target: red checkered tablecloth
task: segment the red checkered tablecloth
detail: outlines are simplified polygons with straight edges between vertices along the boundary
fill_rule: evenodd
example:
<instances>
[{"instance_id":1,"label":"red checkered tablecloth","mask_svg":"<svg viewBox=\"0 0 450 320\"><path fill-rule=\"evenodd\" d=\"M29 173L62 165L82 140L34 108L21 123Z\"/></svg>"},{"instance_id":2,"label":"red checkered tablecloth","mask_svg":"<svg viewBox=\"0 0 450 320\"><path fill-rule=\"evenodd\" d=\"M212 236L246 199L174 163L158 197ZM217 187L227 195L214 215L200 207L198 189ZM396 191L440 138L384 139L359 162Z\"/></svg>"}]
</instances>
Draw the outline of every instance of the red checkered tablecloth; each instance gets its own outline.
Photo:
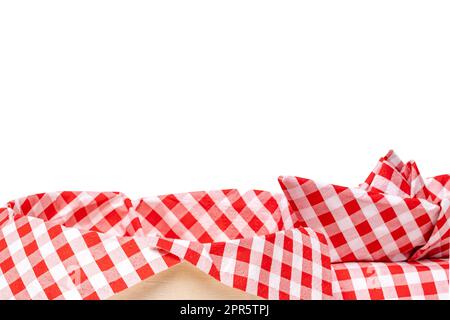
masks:
<instances>
[{"instance_id":1,"label":"red checkered tablecloth","mask_svg":"<svg viewBox=\"0 0 450 320\"><path fill-rule=\"evenodd\" d=\"M58 192L37 194L11 201L0 210L0 299L105 299L185 260L225 285L268 299L449 299L450 201L450 175L445 175L423 180L414 161L403 163L392 150L380 160L365 182L356 188L342 187L297 177L280 177L280 183L286 195L254 190L242 193L234 189L181 193L133 200L119 192Z\"/></svg>"},{"instance_id":2,"label":"red checkered tablecloth","mask_svg":"<svg viewBox=\"0 0 450 320\"><path fill-rule=\"evenodd\" d=\"M449 259L442 259L426 260L411 262L352 262L332 264L334 280L333 286L335 298L349 300L413 299L449 299Z\"/></svg>"},{"instance_id":3,"label":"red checkered tablecloth","mask_svg":"<svg viewBox=\"0 0 450 320\"><path fill-rule=\"evenodd\" d=\"M414 161L404 162L391 150L386 156L382 157L365 182L358 187L347 187L324 183L310 179L292 176L283 176L279 178L280 184L294 212L299 218L299 224L325 234L329 241L331 262L377 261L414 261L422 259L448 257L450 237L450 189L449 174L428 179L423 179Z\"/></svg>"},{"instance_id":4,"label":"red checkered tablecloth","mask_svg":"<svg viewBox=\"0 0 450 320\"><path fill-rule=\"evenodd\" d=\"M290 214L285 197L261 191L251 191L241 194L236 190L218 190L220 191L183 193L132 201L121 193L65 192L38 194L13 201L0 211L0 299L104 299L182 261L187 261L224 284L267 299L326 299L332 296L331 266L325 237L308 228L296 227L296 217Z\"/></svg>"}]
</instances>

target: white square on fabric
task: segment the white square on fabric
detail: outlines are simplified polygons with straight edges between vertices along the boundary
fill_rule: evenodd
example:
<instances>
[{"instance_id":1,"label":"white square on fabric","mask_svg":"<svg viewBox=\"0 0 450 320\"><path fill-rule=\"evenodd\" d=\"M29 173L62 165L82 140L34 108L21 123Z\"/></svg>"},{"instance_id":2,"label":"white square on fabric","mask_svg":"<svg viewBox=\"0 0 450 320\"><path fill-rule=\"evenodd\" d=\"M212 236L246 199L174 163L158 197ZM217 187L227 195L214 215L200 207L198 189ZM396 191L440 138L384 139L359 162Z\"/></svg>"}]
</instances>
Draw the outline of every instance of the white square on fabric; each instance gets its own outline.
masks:
<instances>
[{"instance_id":1,"label":"white square on fabric","mask_svg":"<svg viewBox=\"0 0 450 320\"><path fill-rule=\"evenodd\" d=\"M354 278L351 280L354 288L366 288L367 286L366 280L363 278Z\"/></svg>"},{"instance_id":2,"label":"white square on fabric","mask_svg":"<svg viewBox=\"0 0 450 320\"><path fill-rule=\"evenodd\" d=\"M161 256L161 255L158 250L154 249L150 249L149 247L145 247L141 249L141 252L147 262L149 262L149 263L155 260L155 259L159 259Z\"/></svg>"},{"instance_id":3,"label":"white square on fabric","mask_svg":"<svg viewBox=\"0 0 450 320\"><path fill-rule=\"evenodd\" d=\"M104 287L108 285L108 282L107 282L105 277L104 277L103 273L99 272L89 277L89 280L93 287L98 290L99 289Z\"/></svg>"},{"instance_id":4,"label":"white square on fabric","mask_svg":"<svg viewBox=\"0 0 450 320\"><path fill-rule=\"evenodd\" d=\"M248 278L253 280L255 281L259 281L260 271L260 267L259 267L255 265L251 264L249 265L248 274Z\"/></svg>"},{"instance_id":5,"label":"white square on fabric","mask_svg":"<svg viewBox=\"0 0 450 320\"><path fill-rule=\"evenodd\" d=\"M8 282L6 280L3 274L1 272L0 274L0 292L5 288L9 288Z\"/></svg>"},{"instance_id":6,"label":"white square on fabric","mask_svg":"<svg viewBox=\"0 0 450 320\"><path fill-rule=\"evenodd\" d=\"M74 288L70 290L68 290L63 292L63 295L66 300L81 300L82 298L78 291Z\"/></svg>"},{"instance_id":7,"label":"white square on fabric","mask_svg":"<svg viewBox=\"0 0 450 320\"><path fill-rule=\"evenodd\" d=\"M373 284L373 286L378 286L382 288L385 288L394 287L394 284L395 285L393 280L392 275L378 275L374 274L372 277L368 278L368 283L370 279L371 281L371 282L375 282ZM379 283L379 284L377 283L378 281ZM371 280L372 279L373 277L373 280Z\"/></svg>"},{"instance_id":8,"label":"white square on fabric","mask_svg":"<svg viewBox=\"0 0 450 320\"><path fill-rule=\"evenodd\" d=\"M88 249L80 251L74 253L79 262L80 266L85 266L91 263L95 262L91 254Z\"/></svg>"},{"instance_id":9,"label":"white square on fabric","mask_svg":"<svg viewBox=\"0 0 450 320\"><path fill-rule=\"evenodd\" d=\"M8 223L2 227L2 232L5 238L9 235L16 231L16 229L15 224L11 223Z\"/></svg>"},{"instance_id":10,"label":"white square on fabric","mask_svg":"<svg viewBox=\"0 0 450 320\"><path fill-rule=\"evenodd\" d=\"M49 269L50 272L55 281L57 282L61 279L68 276L67 270L65 268L61 263L59 263Z\"/></svg>"},{"instance_id":11,"label":"white square on fabric","mask_svg":"<svg viewBox=\"0 0 450 320\"><path fill-rule=\"evenodd\" d=\"M23 250L23 246L21 241L19 238L11 243L8 240L8 249L10 253L12 256L16 253L21 250Z\"/></svg>"},{"instance_id":12,"label":"white square on fabric","mask_svg":"<svg viewBox=\"0 0 450 320\"><path fill-rule=\"evenodd\" d=\"M55 253L55 249L51 242L49 241L47 241L47 242L39 247L39 251L43 258L45 258L54 253Z\"/></svg>"},{"instance_id":13,"label":"white square on fabric","mask_svg":"<svg viewBox=\"0 0 450 320\"><path fill-rule=\"evenodd\" d=\"M340 230L343 231L349 230L353 231L355 228L354 224L350 217L349 216L345 216L340 219L339 218L336 222L339 227Z\"/></svg>"},{"instance_id":14,"label":"white square on fabric","mask_svg":"<svg viewBox=\"0 0 450 320\"><path fill-rule=\"evenodd\" d=\"M18 272L20 275L24 275L27 272L31 270L32 270L31 266L27 258L25 258L20 261L20 262L15 264L15 267Z\"/></svg>"},{"instance_id":15,"label":"white square on fabric","mask_svg":"<svg viewBox=\"0 0 450 320\"><path fill-rule=\"evenodd\" d=\"M31 282L27 284L26 289L29 294L31 299L43 293L43 289L37 279L36 279Z\"/></svg>"},{"instance_id":16,"label":"white square on fabric","mask_svg":"<svg viewBox=\"0 0 450 320\"><path fill-rule=\"evenodd\" d=\"M280 284L280 279L281 279L279 275L275 273L270 273L269 276L269 285L270 287L278 289Z\"/></svg>"},{"instance_id":17,"label":"white square on fabric","mask_svg":"<svg viewBox=\"0 0 450 320\"><path fill-rule=\"evenodd\" d=\"M180 240L178 239L174 241L171 250L171 252L179 257L183 257L186 253L189 246L190 242L186 240Z\"/></svg>"},{"instance_id":18,"label":"white square on fabric","mask_svg":"<svg viewBox=\"0 0 450 320\"><path fill-rule=\"evenodd\" d=\"M234 274L236 260L231 258L225 257L223 257L220 269L221 272L224 272Z\"/></svg>"},{"instance_id":19,"label":"white square on fabric","mask_svg":"<svg viewBox=\"0 0 450 320\"><path fill-rule=\"evenodd\" d=\"M436 270L432 273L434 281L437 282L442 281L446 281L448 285L448 274L443 270Z\"/></svg>"},{"instance_id":20,"label":"white square on fabric","mask_svg":"<svg viewBox=\"0 0 450 320\"><path fill-rule=\"evenodd\" d=\"M256 238L253 238L252 244L251 248L253 254L253 252L263 253L264 251L264 245L265 241L258 237L254 237Z\"/></svg>"},{"instance_id":21,"label":"white square on fabric","mask_svg":"<svg viewBox=\"0 0 450 320\"><path fill-rule=\"evenodd\" d=\"M158 259L154 259L148 262L152 270L156 273L158 273L162 271L167 269L168 267L165 261L160 257L156 258Z\"/></svg>"},{"instance_id":22,"label":"white square on fabric","mask_svg":"<svg viewBox=\"0 0 450 320\"><path fill-rule=\"evenodd\" d=\"M407 283L410 284L421 284L421 280L418 273L414 271L415 272L405 272L405 278L407 279Z\"/></svg>"},{"instance_id":23,"label":"white square on fabric","mask_svg":"<svg viewBox=\"0 0 450 320\"><path fill-rule=\"evenodd\" d=\"M107 238L109 239L104 239L102 242L106 251L107 252L111 254L113 252L118 248L120 248L120 244L118 240L114 238Z\"/></svg>"},{"instance_id":24,"label":"white square on fabric","mask_svg":"<svg viewBox=\"0 0 450 320\"><path fill-rule=\"evenodd\" d=\"M329 209L331 211L343 207L342 202L339 197L340 196L335 195L335 196L325 198L324 201Z\"/></svg>"},{"instance_id":25,"label":"white square on fabric","mask_svg":"<svg viewBox=\"0 0 450 320\"><path fill-rule=\"evenodd\" d=\"M125 259L115 265L115 267L122 276L126 276L128 274L132 272L134 272L134 268L132 264L130 263L128 259Z\"/></svg>"},{"instance_id":26,"label":"white square on fabric","mask_svg":"<svg viewBox=\"0 0 450 320\"><path fill-rule=\"evenodd\" d=\"M39 223L35 220L30 222L32 222L32 229L33 235L34 235L36 239L45 234L48 232L46 227L44 223Z\"/></svg>"},{"instance_id":27,"label":"white square on fabric","mask_svg":"<svg viewBox=\"0 0 450 320\"><path fill-rule=\"evenodd\" d=\"M68 243L72 242L73 240L81 238L81 234L79 230L75 228L67 228L63 229L63 234L65 238L66 238Z\"/></svg>"},{"instance_id":28,"label":"white square on fabric","mask_svg":"<svg viewBox=\"0 0 450 320\"><path fill-rule=\"evenodd\" d=\"M373 217L375 216L379 216L379 211L377 207L372 203L366 204L366 202L365 201L362 205L359 200L358 203L364 213L364 215L368 220Z\"/></svg>"}]
</instances>

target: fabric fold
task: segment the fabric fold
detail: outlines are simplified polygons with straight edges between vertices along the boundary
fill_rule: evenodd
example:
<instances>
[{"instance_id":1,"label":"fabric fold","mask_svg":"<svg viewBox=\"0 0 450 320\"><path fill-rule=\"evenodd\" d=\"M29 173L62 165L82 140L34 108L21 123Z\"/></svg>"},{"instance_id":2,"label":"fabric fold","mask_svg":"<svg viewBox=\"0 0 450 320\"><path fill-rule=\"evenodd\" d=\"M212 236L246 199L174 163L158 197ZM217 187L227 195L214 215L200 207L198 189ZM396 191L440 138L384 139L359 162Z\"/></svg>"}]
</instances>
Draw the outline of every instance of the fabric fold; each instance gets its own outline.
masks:
<instances>
[{"instance_id":1,"label":"fabric fold","mask_svg":"<svg viewBox=\"0 0 450 320\"><path fill-rule=\"evenodd\" d=\"M420 247L410 256L409 261L414 261L426 258L438 258L449 257L450 245L450 175L443 175L426 179L422 177L416 164L414 161L409 161L405 165L393 150L390 150L386 156L382 157L361 188L370 191L378 191L387 194L395 194L402 197L412 197L426 200L439 206L439 213L437 217L426 243Z\"/></svg>"},{"instance_id":2,"label":"fabric fold","mask_svg":"<svg viewBox=\"0 0 450 320\"><path fill-rule=\"evenodd\" d=\"M449 259L434 259L409 262L352 262L333 264L334 288L335 299L352 300L401 300L405 299L412 300L447 300L450 298L449 293Z\"/></svg>"},{"instance_id":3,"label":"fabric fold","mask_svg":"<svg viewBox=\"0 0 450 320\"><path fill-rule=\"evenodd\" d=\"M224 284L267 299L332 299L331 269L326 237L308 228L295 227L296 217L291 215L286 199L281 195L273 195L269 192L252 190L242 194L233 189L204 192L192 192L131 200L121 193L109 192L61 192L38 194L12 201L0 213L0 299L105 299L157 273L161 272L182 261L187 261Z\"/></svg>"},{"instance_id":4,"label":"fabric fold","mask_svg":"<svg viewBox=\"0 0 450 320\"><path fill-rule=\"evenodd\" d=\"M378 261L395 262L431 258L448 257L449 238L448 197L448 179L443 176L423 180L415 162L411 161L405 164L392 150L382 158L363 184L356 188L352 188L322 183L309 179L291 176L280 176L279 182L294 212L299 219L299 224L325 234L329 241L332 262Z\"/></svg>"}]
</instances>

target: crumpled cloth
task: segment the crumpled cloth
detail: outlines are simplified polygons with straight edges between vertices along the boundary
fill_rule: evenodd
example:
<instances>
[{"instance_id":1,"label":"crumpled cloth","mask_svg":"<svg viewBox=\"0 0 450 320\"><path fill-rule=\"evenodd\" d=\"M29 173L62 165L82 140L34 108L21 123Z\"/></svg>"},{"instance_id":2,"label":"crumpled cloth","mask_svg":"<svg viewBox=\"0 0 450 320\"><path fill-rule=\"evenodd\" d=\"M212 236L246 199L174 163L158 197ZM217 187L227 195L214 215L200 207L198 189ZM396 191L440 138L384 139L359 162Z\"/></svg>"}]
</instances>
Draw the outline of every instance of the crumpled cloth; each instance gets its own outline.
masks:
<instances>
[{"instance_id":1,"label":"crumpled cloth","mask_svg":"<svg viewBox=\"0 0 450 320\"><path fill-rule=\"evenodd\" d=\"M58 192L33 195L13 201L0 210L0 299L105 299L183 261L187 261L224 284L264 298L275 299L449 299L450 175L444 175L427 179L422 178L414 162L403 163L395 153L391 151L382 157L365 182L357 188L321 184L309 179L282 176L279 180L285 195L253 190L241 194L235 189L174 194L133 200L118 192Z\"/></svg>"},{"instance_id":2,"label":"crumpled cloth","mask_svg":"<svg viewBox=\"0 0 450 320\"><path fill-rule=\"evenodd\" d=\"M352 300L446 300L450 299L449 273L449 258L441 259L425 259L417 261L403 262L349 262L332 264L333 275L335 280L333 290L335 299Z\"/></svg>"},{"instance_id":3,"label":"crumpled cloth","mask_svg":"<svg viewBox=\"0 0 450 320\"><path fill-rule=\"evenodd\" d=\"M449 258L450 202L450 175L444 175L428 179L423 179L414 161L403 163L393 151L389 151L387 155L381 158L375 168L363 184L355 188L326 184L309 179L292 176L280 176L279 182L295 214L299 217L299 224L326 235L329 244L332 263L369 261L388 262L416 261L422 259Z\"/></svg>"},{"instance_id":4,"label":"crumpled cloth","mask_svg":"<svg viewBox=\"0 0 450 320\"><path fill-rule=\"evenodd\" d=\"M400 197L410 197L424 199L436 205L440 208L437 218L433 219L433 226L431 230L431 234L426 243L410 256L409 261L414 261L426 258L448 258L450 250L450 175L447 174L425 179L421 175L415 162L411 161L404 163L393 150L390 150L385 157L382 157L375 168L366 180L360 187L366 190L396 195Z\"/></svg>"},{"instance_id":5,"label":"crumpled cloth","mask_svg":"<svg viewBox=\"0 0 450 320\"><path fill-rule=\"evenodd\" d=\"M273 195L268 192L254 190L241 194L236 190L219 190L217 191L184 193L132 200L121 193L111 192L61 192L37 194L10 202L7 207L0 209L0 299L105 299L137 283L182 261L187 261L224 284L264 298L273 299L332 299L332 274L326 239L323 235L298 224L297 217L291 213L284 195Z\"/></svg>"}]
</instances>

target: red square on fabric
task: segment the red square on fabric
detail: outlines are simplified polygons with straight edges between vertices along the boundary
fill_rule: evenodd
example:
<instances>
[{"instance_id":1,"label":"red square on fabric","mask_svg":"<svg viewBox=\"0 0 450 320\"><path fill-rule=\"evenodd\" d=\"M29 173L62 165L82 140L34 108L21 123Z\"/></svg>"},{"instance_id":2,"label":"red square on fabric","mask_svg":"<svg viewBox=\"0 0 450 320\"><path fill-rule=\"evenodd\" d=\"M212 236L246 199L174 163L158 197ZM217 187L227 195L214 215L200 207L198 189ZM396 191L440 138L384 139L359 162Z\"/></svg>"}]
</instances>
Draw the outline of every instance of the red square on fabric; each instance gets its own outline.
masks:
<instances>
[{"instance_id":1,"label":"red square on fabric","mask_svg":"<svg viewBox=\"0 0 450 320\"><path fill-rule=\"evenodd\" d=\"M111 225L113 226L120 222L122 219L121 215L115 210L105 216L105 220Z\"/></svg>"},{"instance_id":2,"label":"red square on fabric","mask_svg":"<svg viewBox=\"0 0 450 320\"><path fill-rule=\"evenodd\" d=\"M9 286L11 290L14 294L17 294L21 292L26 288L24 283L23 282L21 278L18 278L18 279L11 283Z\"/></svg>"},{"instance_id":3,"label":"red square on fabric","mask_svg":"<svg viewBox=\"0 0 450 320\"><path fill-rule=\"evenodd\" d=\"M369 290L370 298L373 300L380 300L384 299L384 294L382 288L370 288Z\"/></svg>"},{"instance_id":4,"label":"red square on fabric","mask_svg":"<svg viewBox=\"0 0 450 320\"><path fill-rule=\"evenodd\" d=\"M404 228L402 227L400 227L396 229L391 232L392 237L396 240L401 238L405 236L406 234L406 232Z\"/></svg>"},{"instance_id":5,"label":"red square on fabric","mask_svg":"<svg viewBox=\"0 0 450 320\"><path fill-rule=\"evenodd\" d=\"M393 208L390 207L380 212L380 215L384 221L386 223L396 218L397 215Z\"/></svg>"},{"instance_id":6,"label":"red square on fabric","mask_svg":"<svg viewBox=\"0 0 450 320\"><path fill-rule=\"evenodd\" d=\"M197 221L197 220L190 212L186 212L182 218L180 220L183 225L188 229L190 229Z\"/></svg>"},{"instance_id":7,"label":"red square on fabric","mask_svg":"<svg viewBox=\"0 0 450 320\"><path fill-rule=\"evenodd\" d=\"M359 235L362 236L366 235L371 232L372 232L372 229L368 221L365 221L355 226L356 229Z\"/></svg>"},{"instance_id":8,"label":"red square on fabric","mask_svg":"<svg viewBox=\"0 0 450 320\"><path fill-rule=\"evenodd\" d=\"M336 223L336 221L333 216L331 212L325 212L327 213L320 214L319 217L318 217L322 225L325 227L329 225L332 225Z\"/></svg>"},{"instance_id":9,"label":"red square on fabric","mask_svg":"<svg viewBox=\"0 0 450 320\"><path fill-rule=\"evenodd\" d=\"M216 221L217 226L222 230L226 230L231 224L232 222L228 219L226 215L222 214Z\"/></svg>"},{"instance_id":10,"label":"red square on fabric","mask_svg":"<svg viewBox=\"0 0 450 320\"><path fill-rule=\"evenodd\" d=\"M344 207L348 214L351 215L358 211L362 210L361 209L356 199L353 199L345 204Z\"/></svg>"},{"instance_id":11,"label":"red square on fabric","mask_svg":"<svg viewBox=\"0 0 450 320\"><path fill-rule=\"evenodd\" d=\"M292 275L292 266L284 263L282 263L281 268L281 276L287 279L290 279Z\"/></svg>"},{"instance_id":12,"label":"red square on fabric","mask_svg":"<svg viewBox=\"0 0 450 320\"><path fill-rule=\"evenodd\" d=\"M106 255L96 260L97 264L98 265L100 270L104 272L110 269L115 265L109 256L110 255Z\"/></svg>"},{"instance_id":13,"label":"red square on fabric","mask_svg":"<svg viewBox=\"0 0 450 320\"><path fill-rule=\"evenodd\" d=\"M347 241L342 233L338 233L330 237L330 240L335 247L339 247L347 243Z\"/></svg>"},{"instance_id":14,"label":"red square on fabric","mask_svg":"<svg viewBox=\"0 0 450 320\"><path fill-rule=\"evenodd\" d=\"M88 248L91 248L97 245L101 242L101 240L97 232L90 232L83 235L83 238Z\"/></svg>"},{"instance_id":15,"label":"red square on fabric","mask_svg":"<svg viewBox=\"0 0 450 320\"><path fill-rule=\"evenodd\" d=\"M233 287L238 289L245 290L247 286L247 281L248 281L247 277L240 276L235 274L233 277Z\"/></svg>"},{"instance_id":16,"label":"red square on fabric","mask_svg":"<svg viewBox=\"0 0 450 320\"><path fill-rule=\"evenodd\" d=\"M211 197L207 194L206 195L202 197L199 201L199 203L206 211L210 210L210 208L214 206L214 202Z\"/></svg>"},{"instance_id":17,"label":"red square on fabric","mask_svg":"<svg viewBox=\"0 0 450 320\"><path fill-rule=\"evenodd\" d=\"M270 271L271 269L272 262L272 258L265 254L263 254L261 265L261 268L267 271Z\"/></svg>"},{"instance_id":18,"label":"red square on fabric","mask_svg":"<svg viewBox=\"0 0 450 320\"><path fill-rule=\"evenodd\" d=\"M64 245L57 249L57 253L59 257L62 261L64 261L69 258L74 256L74 253L69 243L64 244Z\"/></svg>"},{"instance_id":19,"label":"red square on fabric","mask_svg":"<svg viewBox=\"0 0 450 320\"><path fill-rule=\"evenodd\" d=\"M136 270L141 280L143 280L154 274L154 272L149 265L146 264Z\"/></svg>"},{"instance_id":20,"label":"red square on fabric","mask_svg":"<svg viewBox=\"0 0 450 320\"><path fill-rule=\"evenodd\" d=\"M21 209L24 214L28 214L30 211L32 207L32 206L29 199L27 199L22 203L21 208Z\"/></svg>"},{"instance_id":21,"label":"red square on fabric","mask_svg":"<svg viewBox=\"0 0 450 320\"><path fill-rule=\"evenodd\" d=\"M53 204L51 204L44 210L43 214L44 212L44 215L48 218L46 219L50 219L58 212L57 210Z\"/></svg>"},{"instance_id":22,"label":"red square on fabric","mask_svg":"<svg viewBox=\"0 0 450 320\"><path fill-rule=\"evenodd\" d=\"M155 210L151 210L145 218L151 225L155 226L163 219Z\"/></svg>"},{"instance_id":23,"label":"red square on fabric","mask_svg":"<svg viewBox=\"0 0 450 320\"><path fill-rule=\"evenodd\" d=\"M258 232L264 225L263 223L258 217L254 216L250 221L249 224L254 231Z\"/></svg>"},{"instance_id":24,"label":"red square on fabric","mask_svg":"<svg viewBox=\"0 0 450 320\"><path fill-rule=\"evenodd\" d=\"M53 300L61 296L62 294L62 293L59 287L56 283L53 284L45 288L44 291L48 299Z\"/></svg>"},{"instance_id":25,"label":"red square on fabric","mask_svg":"<svg viewBox=\"0 0 450 320\"><path fill-rule=\"evenodd\" d=\"M20 236L24 236L26 235L32 231L31 227L29 223L26 223L24 224L17 229L17 231Z\"/></svg>"},{"instance_id":26,"label":"red square on fabric","mask_svg":"<svg viewBox=\"0 0 450 320\"><path fill-rule=\"evenodd\" d=\"M63 231L61 226L60 225L56 225L48 229L48 234L51 240L52 239L56 239L62 232Z\"/></svg>"},{"instance_id":27,"label":"red square on fabric","mask_svg":"<svg viewBox=\"0 0 450 320\"><path fill-rule=\"evenodd\" d=\"M125 282L122 278L120 278L116 280L111 282L110 285L110 286L115 293L122 291L127 288L127 286Z\"/></svg>"},{"instance_id":28,"label":"red square on fabric","mask_svg":"<svg viewBox=\"0 0 450 320\"><path fill-rule=\"evenodd\" d=\"M140 252L140 248L137 245L135 240L133 239L130 240L123 244L121 246L123 250L128 257L132 257L133 256L137 253Z\"/></svg>"},{"instance_id":29,"label":"red square on fabric","mask_svg":"<svg viewBox=\"0 0 450 320\"><path fill-rule=\"evenodd\" d=\"M15 264L11 257L7 257L5 260L1 261L0 262L0 266L3 273L6 273L15 266Z\"/></svg>"},{"instance_id":30,"label":"red square on fabric","mask_svg":"<svg viewBox=\"0 0 450 320\"><path fill-rule=\"evenodd\" d=\"M185 255L185 259L195 265L198 261L200 258L200 254L196 251L189 248L188 248Z\"/></svg>"},{"instance_id":31,"label":"red square on fabric","mask_svg":"<svg viewBox=\"0 0 450 320\"><path fill-rule=\"evenodd\" d=\"M431 282L425 282L420 285L422 286L424 293L426 293L428 295L433 295L437 293L437 289L435 283Z\"/></svg>"},{"instance_id":32,"label":"red square on fabric","mask_svg":"<svg viewBox=\"0 0 450 320\"><path fill-rule=\"evenodd\" d=\"M251 253L250 249L247 248L242 246L239 246L237 250L236 259L239 261L248 263L250 261L250 257Z\"/></svg>"},{"instance_id":33,"label":"red square on fabric","mask_svg":"<svg viewBox=\"0 0 450 320\"><path fill-rule=\"evenodd\" d=\"M44 274L49 270L47 265L44 260L41 260L40 262L33 266L33 270L37 278Z\"/></svg>"},{"instance_id":34,"label":"red square on fabric","mask_svg":"<svg viewBox=\"0 0 450 320\"><path fill-rule=\"evenodd\" d=\"M395 285L395 289L399 298L406 298L411 296L411 293L408 285Z\"/></svg>"},{"instance_id":35,"label":"red square on fabric","mask_svg":"<svg viewBox=\"0 0 450 320\"><path fill-rule=\"evenodd\" d=\"M257 295L264 298L267 297L268 297L268 293L269 289L267 285L260 283L258 285Z\"/></svg>"},{"instance_id":36,"label":"red square on fabric","mask_svg":"<svg viewBox=\"0 0 450 320\"><path fill-rule=\"evenodd\" d=\"M381 243L377 240L376 240L367 244L367 248L369 251L374 253L377 252L382 249L382 247Z\"/></svg>"},{"instance_id":37,"label":"red square on fabric","mask_svg":"<svg viewBox=\"0 0 450 320\"><path fill-rule=\"evenodd\" d=\"M313 206L320 203L324 202L324 200L320 192L321 191L316 191L311 193L306 195L306 196L308 200L311 205L312 206Z\"/></svg>"},{"instance_id":38,"label":"red square on fabric","mask_svg":"<svg viewBox=\"0 0 450 320\"><path fill-rule=\"evenodd\" d=\"M33 241L26 245L24 248L25 253L29 256L38 250L38 246L36 241L34 239Z\"/></svg>"}]
</instances>

